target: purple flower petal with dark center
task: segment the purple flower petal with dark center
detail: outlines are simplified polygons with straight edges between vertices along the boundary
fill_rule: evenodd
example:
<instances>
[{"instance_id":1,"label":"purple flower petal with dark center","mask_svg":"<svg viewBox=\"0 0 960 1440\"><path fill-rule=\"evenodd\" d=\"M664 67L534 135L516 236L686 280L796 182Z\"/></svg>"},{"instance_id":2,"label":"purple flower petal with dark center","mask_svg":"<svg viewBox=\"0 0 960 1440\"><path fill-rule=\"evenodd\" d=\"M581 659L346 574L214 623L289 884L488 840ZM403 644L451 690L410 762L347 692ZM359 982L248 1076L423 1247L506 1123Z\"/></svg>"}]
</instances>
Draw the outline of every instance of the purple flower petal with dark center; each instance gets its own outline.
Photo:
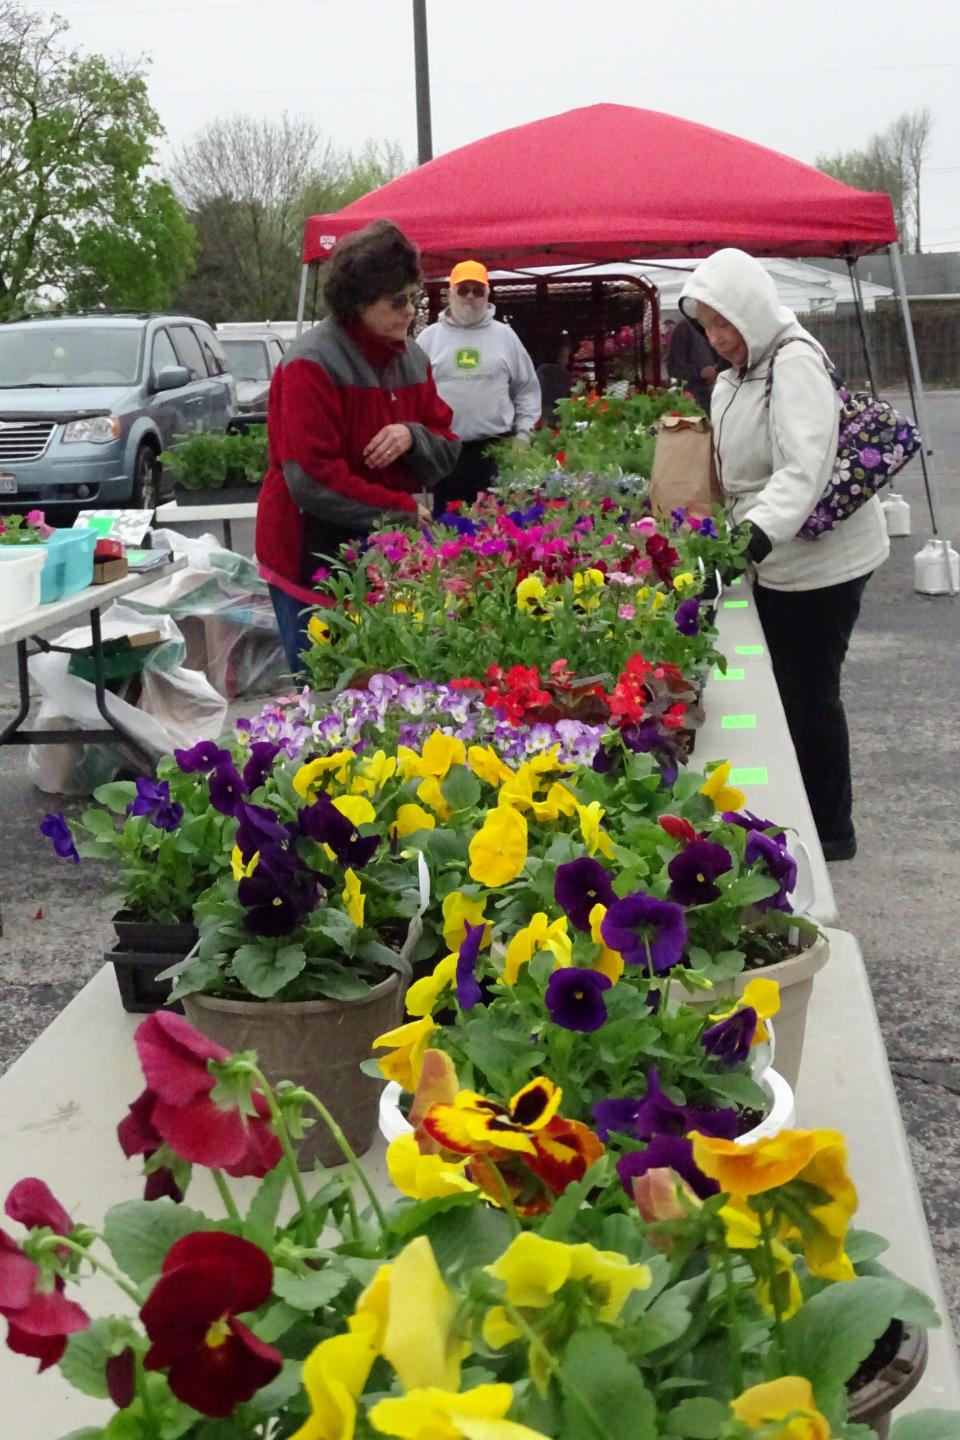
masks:
<instances>
[{"instance_id":1,"label":"purple flower petal with dark center","mask_svg":"<svg viewBox=\"0 0 960 1440\"><path fill-rule=\"evenodd\" d=\"M171 801L169 781L155 781L145 777L138 777L136 781L136 798L126 807L129 815L148 818L156 828L169 832L177 828L183 815L183 806Z\"/></svg>"},{"instance_id":2,"label":"purple flower petal with dark center","mask_svg":"<svg viewBox=\"0 0 960 1440\"><path fill-rule=\"evenodd\" d=\"M734 824L748 831L774 832L771 838L782 842L785 838L785 833L775 822L761 819L748 810L741 812L724 812L722 816L723 821L728 824Z\"/></svg>"},{"instance_id":3,"label":"purple flower petal with dark center","mask_svg":"<svg viewBox=\"0 0 960 1440\"><path fill-rule=\"evenodd\" d=\"M250 756L243 770L243 781L247 789L251 793L263 784L272 767L274 761L281 747L269 741L257 741L250 746Z\"/></svg>"},{"instance_id":4,"label":"purple flower petal with dark center","mask_svg":"<svg viewBox=\"0 0 960 1440\"><path fill-rule=\"evenodd\" d=\"M732 867L732 858L724 846L710 841L696 840L687 844L684 849L671 860L668 866L668 873L671 879L670 899L684 906L707 904L719 897L720 889L714 882L716 877L729 871Z\"/></svg>"},{"instance_id":5,"label":"purple flower petal with dark center","mask_svg":"<svg viewBox=\"0 0 960 1440\"><path fill-rule=\"evenodd\" d=\"M674 618L675 627L679 633L689 637L697 635L699 630L700 601L694 597L682 602L677 608Z\"/></svg>"},{"instance_id":6,"label":"purple flower petal with dark center","mask_svg":"<svg viewBox=\"0 0 960 1440\"><path fill-rule=\"evenodd\" d=\"M632 1181L654 1169L671 1169L687 1183L692 1191L703 1200L719 1192L719 1185L700 1171L694 1162L692 1142L679 1136L657 1135L642 1152L631 1152L620 1157L616 1163L617 1172L626 1193L633 1196Z\"/></svg>"},{"instance_id":7,"label":"purple flower petal with dark center","mask_svg":"<svg viewBox=\"0 0 960 1440\"><path fill-rule=\"evenodd\" d=\"M228 760L212 771L208 780L210 800L214 808L226 815L235 815L246 791L243 780L232 762Z\"/></svg>"},{"instance_id":8,"label":"purple flower petal with dark center","mask_svg":"<svg viewBox=\"0 0 960 1440\"><path fill-rule=\"evenodd\" d=\"M296 876L274 877L259 864L252 876L243 878L238 884L237 893L240 903L247 909L243 919L244 927L252 934L273 937L289 934L296 929L313 906L310 901L307 886Z\"/></svg>"},{"instance_id":9,"label":"purple flower petal with dark center","mask_svg":"<svg viewBox=\"0 0 960 1440\"><path fill-rule=\"evenodd\" d=\"M554 897L576 929L586 933L590 932L589 914L598 903L608 907L616 899L611 876L603 865L592 857L585 856L558 866L555 874Z\"/></svg>"},{"instance_id":10,"label":"purple flower petal with dark center","mask_svg":"<svg viewBox=\"0 0 960 1440\"><path fill-rule=\"evenodd\" d=\"M744 1006L732 1015L718 1022L704 1031L701 1036L701 1042L708 1053L726 1068L732 1068L745 1062L749 1057L758 1021L757 1011L752 1007Z\"/></svg>"},{"instance_id":11,"label":"purple flower petal with dark center","mask_svg":"<svg viewBox=\"0 0 960 1440\"><path fill-rule=\"evenodd\" d=\"M738 1121L737 1110L730 1108L706 1108L676 1104L661 1088L658 1069L652 1068L646 1076L647 1092L640 1100L620 1099L596 1102L593 1111L599 1137L606 1140L605 1131L616 1130L633 1138L647 1141L660 1134L682 1136L695 1129L707 1135L730 1139L736 1137Z\"/></svg>"},{"instance_id":12,"label":"purple flower petal with dark center","mask_svg":"<svg viewBox=\"0 0 960 1440\"><path fill-rule=\"evenodd\" d=\"M752 829L746 840L744 856L747 865L760 863L767 874L779 883L779 889L773 895L755 902L756 909L762 911L774 908L788 912L792 909L788 896L795 888L797 879L797 864L788 850L773 837Z\"/></svg>"},{"instance_id":13,"label":"purple flower petal with dark center","mask_svg":"<svg viewBox=\"0 0 960 1440\"><path fill-rule=\"evenodd\" d=\"M181 771L185 773L206 772L232 760L231 753L212 740L201 740L192 747L185 749L174 749L174 756Z\"/></svg>"},{"instance_id":14,"label":"purple flower petal with dark center","mask_svg":"<svg viewBox=\"0 0 960 1440\"><path fill-rule=\"evenodd\" d=\"M681 960L687 938L687 929L682 908L670 901L660 900L639 890L609 905L601 926L601 935L605 945L621 954L626 963L646 966L648 961L656 975L664 974Z\"/></svg>"},{"instance_id":15,"label":"purple flower petal with dark center","mask_svg":"<svg viewBox=\"0 0 960 1440\"><path fill-rule=\"evenodd\" d=\"M235 813L239 823L235 840L245 863L254 855L268 845L282 845L290 841L290 832L272 809L242 800L238 803Z\"/></svg>"},{"instance_id":16,"label":"purple flower petal with dark center","mask_svg":"<svg viewBox=\"0 0 960 1440\"><path fill-rule=\"evenodd\" d=\"M380 837L376 835L362 836L354 823L339 811L329 798L321 792L315 802L299 811L298 819L301 833L313 840L328 845L342 866L356 870L365 867L379 846Z\"/></svg>"},{"instance_id":17,"label":"purple flower petal with dark center","mask_svg":"<svg viewBox=\"0 0 960 1440\"><path fill-rule=\"evenodd\" d=\"M39 829L41 834L52 842L54 851L60 858L69 859L78 864L80 858L69 826L63 814L48 813L40 823Z\"/></svg>"},{"instance_id":18,"label":"purple flower petal with dark center","mask_svg":"<svg viewBox=\"0 0 960 1440\"><path fill-rule=\"evenodd\" d=\"M467 1011L483 999L480 985L476 978L475 971L476 962L482 945L486 926L482 924L474 926L467 922L465 926L465 937L459 949L456 971L456 992L458 1004L461 1010Z\"/></svg>"},{"instance_id":19,"label":"purple flower petal with dark center","mask_svg":"<svg viewBox=\"0 0 960 1440\"><path fill-rule=\"evenodd\" d=\"M607 1019L607 1010L603 992L611 988L610 978L598 971L576 967L562 967L553 971L549 978L545 993L545 1004L553 1022L568 1030L589 1033L600 1029Z\"/></svg>"}]
</instances>

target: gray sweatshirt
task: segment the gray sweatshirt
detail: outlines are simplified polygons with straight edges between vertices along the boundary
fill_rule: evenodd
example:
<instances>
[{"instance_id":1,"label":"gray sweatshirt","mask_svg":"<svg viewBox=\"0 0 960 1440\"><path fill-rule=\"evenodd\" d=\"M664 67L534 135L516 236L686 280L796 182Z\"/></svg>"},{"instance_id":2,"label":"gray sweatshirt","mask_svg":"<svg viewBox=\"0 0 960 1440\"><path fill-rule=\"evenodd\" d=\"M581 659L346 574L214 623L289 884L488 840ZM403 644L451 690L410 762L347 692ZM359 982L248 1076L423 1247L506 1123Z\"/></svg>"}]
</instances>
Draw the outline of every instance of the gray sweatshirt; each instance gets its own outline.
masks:
<instances>
[{"instance_id":1,"label":"gray sweatshirt","mask_svg":"<svg viewBox=\"0 0 960 1440\"><path fill-rule=\"evenodd\" d=\"M430 360L438 393L453 410L452 428L462 441L470 441L513 433L529 434L541 416L541 393L532 360L512 328L494 319L495 308L491 303L484 318L476 326L460 326L446 309L438 320L415 337Z\"/></svg>"}]
</instances>

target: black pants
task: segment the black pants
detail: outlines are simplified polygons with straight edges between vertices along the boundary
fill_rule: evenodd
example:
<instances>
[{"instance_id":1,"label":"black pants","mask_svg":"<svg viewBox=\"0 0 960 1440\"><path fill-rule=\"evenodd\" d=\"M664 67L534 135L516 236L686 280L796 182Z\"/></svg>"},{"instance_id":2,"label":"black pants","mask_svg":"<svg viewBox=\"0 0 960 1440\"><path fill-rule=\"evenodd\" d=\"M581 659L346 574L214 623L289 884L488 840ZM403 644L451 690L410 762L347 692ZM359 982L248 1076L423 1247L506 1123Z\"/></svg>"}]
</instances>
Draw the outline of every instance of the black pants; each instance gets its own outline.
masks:
<instances>
[{"instance_id":1,"label":"black pants","mask_svg":"<svg viewBox=\"0 0 960 1440\"><path fill-rule=\"evenodd\" d=\"M509 437L503 436L494 436L476 440L463 442L458 460L452 472L434 488L434 512L437 516L442 515L450 501L459 501L468 504L473 502L481 491L489 489L496 477L496 467L494 461L482 453L489 445Z\"/></svg>"},{"instance_id":2,"label":"black pants","mask_svg":"<svg viewBox=\"0 0 960 1440\"><path fill-rule=\"evenodd\" d=\"M821 842L846 843L854 838L848 729L841 697L841 672L869 574L831 587L806 591L776 591L756 584L756 603L799 766Z\"/></svg>"}]
</instances>

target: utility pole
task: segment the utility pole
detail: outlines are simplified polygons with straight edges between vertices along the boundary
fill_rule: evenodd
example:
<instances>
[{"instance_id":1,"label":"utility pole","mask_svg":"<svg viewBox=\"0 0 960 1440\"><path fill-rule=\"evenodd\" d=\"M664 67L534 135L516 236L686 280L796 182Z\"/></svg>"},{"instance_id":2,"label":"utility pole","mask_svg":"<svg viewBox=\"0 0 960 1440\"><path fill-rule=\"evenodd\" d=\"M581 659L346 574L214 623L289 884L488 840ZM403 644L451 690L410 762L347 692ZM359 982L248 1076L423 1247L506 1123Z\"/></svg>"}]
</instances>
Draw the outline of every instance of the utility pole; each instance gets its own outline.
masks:
<instances>
[{"instance_id":1,"label":"utility pole","mask_svg":"<svg viewBox=\"0 0 960 1440\"><path fill-rule=\"evenodd\" d=\"M418 164L422 165L433 158L426 9L426 0L413 0L414 45L418 151Z\"/></svg>"}]
</instances>

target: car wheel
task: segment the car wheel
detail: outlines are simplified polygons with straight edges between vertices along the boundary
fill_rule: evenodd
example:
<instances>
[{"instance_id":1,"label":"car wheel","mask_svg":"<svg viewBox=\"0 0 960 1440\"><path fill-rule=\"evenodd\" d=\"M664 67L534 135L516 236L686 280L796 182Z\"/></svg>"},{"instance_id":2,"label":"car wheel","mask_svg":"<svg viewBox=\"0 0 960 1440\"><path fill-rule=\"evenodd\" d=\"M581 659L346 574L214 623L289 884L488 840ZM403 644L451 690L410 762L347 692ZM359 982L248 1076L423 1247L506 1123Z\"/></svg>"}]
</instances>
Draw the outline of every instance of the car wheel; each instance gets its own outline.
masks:
<instances>
[{"instance_id":1,"label":"car wheel","mask_svg":"<svg viewBox=\"0 0 960 1440\"><path fill-rule=\"evenodd\" d=\"M131 503L134 508L155 509L160 499L160 481L161 469L156 451L151 444L144 442L139 446L135 460Z\"/></svg>"}]
</instances>

